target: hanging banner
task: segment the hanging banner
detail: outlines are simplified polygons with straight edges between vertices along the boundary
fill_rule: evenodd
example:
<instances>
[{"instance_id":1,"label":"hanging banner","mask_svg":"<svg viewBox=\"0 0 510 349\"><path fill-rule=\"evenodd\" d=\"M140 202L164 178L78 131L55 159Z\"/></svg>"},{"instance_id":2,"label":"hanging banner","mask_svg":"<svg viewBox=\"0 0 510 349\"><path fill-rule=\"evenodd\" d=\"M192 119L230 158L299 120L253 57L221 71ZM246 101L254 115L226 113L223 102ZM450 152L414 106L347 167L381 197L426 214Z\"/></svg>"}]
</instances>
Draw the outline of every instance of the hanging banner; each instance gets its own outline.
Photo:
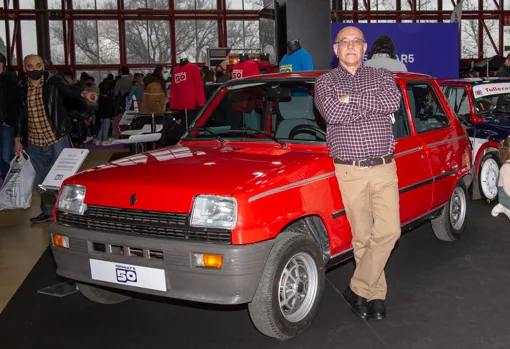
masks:
<instances>
[{"instance_id":1,"label":"hanging banner","mask_svg":"<svg viewBox=\"0 0 510 349\"><path fill-rule=\"evenodd\" d=\"M459 78L459 44L459 23L332 23L332 44L334 44L338 31L347 26L354 26L362 30L368 45L364 60L366 60L374 41L381 35L388 35L394 42L398 59L405 64L409 72L426 74L436 78ZM332 62L332 68L338 67L338 59L333 53Z\"/></svg>"}]
</instances>

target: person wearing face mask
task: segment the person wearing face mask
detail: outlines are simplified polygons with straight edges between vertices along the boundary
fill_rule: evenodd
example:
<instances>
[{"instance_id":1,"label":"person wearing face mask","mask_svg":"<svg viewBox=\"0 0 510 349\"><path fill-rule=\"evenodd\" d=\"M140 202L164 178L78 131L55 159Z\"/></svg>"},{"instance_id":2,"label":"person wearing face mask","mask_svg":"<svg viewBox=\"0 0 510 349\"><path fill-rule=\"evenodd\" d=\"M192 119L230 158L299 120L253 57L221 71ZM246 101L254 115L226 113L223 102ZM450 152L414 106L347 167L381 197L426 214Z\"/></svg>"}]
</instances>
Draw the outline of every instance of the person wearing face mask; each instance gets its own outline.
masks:
<instances>
[{"instance_id":1,"label":"person wearing face mask","mask_svg":"<svg viewBox=\"0 0 510 349\"><path fill-rule=\"evenodd\" d=\"M167 104L166 83L169 77L169 71L164 65L157 65L152 75L148 75L144 80L145 87L142 101L140 105L140 112L144 114L161 114L165 113Z\"/></svg>"},{"instance_id":2,"label":"person wearing face mask","mask_svg":"<svg viewBox=\"0 0 510 349\"><path fill-rule=\"evenodd\" d=\"M19 82L22 108L21 114L16 123L15 146L15 153L20 156L23 151L23 144L27 145L27 151L36 173L34 184L37 186L42 183L63 149L70 147L69 139L70 123L64 103L64 97L79 99L84 99L90 102L95 102L98 97L97 93L84 90L80 88L66 83L60 76L52 74L45 70L45 66L40 56L31 54L25 57L23 69L25 73L25 78ZM40 223L51 221L51 213L53 205L44 202L41 196L41 214L29 220L33 223Z\"/></svg>"}]
</instances>

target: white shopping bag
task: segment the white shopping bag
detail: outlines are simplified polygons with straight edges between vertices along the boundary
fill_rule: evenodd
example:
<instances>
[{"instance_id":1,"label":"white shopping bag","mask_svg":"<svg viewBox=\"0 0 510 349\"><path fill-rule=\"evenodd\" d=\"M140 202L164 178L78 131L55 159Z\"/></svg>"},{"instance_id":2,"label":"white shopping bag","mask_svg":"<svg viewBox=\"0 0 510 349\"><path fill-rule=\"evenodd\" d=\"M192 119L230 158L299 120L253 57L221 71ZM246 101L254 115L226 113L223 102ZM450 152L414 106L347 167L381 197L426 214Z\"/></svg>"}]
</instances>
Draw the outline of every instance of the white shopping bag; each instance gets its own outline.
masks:
<instances>
[{"instance_id":1,"label":"white shopping bag","mask_svg":"<svg viewBox=\"0 0 510 349\"><path fill-rule=\"evenodd\" d=\"M25 152L20 156L16 156L11 162L9 171L6 176L1 190L0 191L0 210L11 209L26 209L30 207L32 199L32 193L35 176L35 170L30 160L30 157Z\"/></svg>"}]
</instances>

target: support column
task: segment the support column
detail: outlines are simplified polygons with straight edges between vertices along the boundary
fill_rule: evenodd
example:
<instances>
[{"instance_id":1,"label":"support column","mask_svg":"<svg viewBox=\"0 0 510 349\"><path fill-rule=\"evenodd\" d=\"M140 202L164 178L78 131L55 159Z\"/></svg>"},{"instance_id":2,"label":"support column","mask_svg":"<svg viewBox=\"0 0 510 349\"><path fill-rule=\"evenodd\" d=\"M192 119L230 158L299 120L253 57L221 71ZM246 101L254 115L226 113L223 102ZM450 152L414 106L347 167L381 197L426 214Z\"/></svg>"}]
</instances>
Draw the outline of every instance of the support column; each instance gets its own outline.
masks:
<instances>
[{"instance_id":1,"label":"support column","mask_svg":"<svg viewBox=\"0 0 510 349\"><path fill-rule=\"evenodd\" d=\"M49 25L48 6L48 0L36 0L35 3L35 10L45 10L45 12L39 13L36 14L36 31L37 39L38 55L41 56L46 63L52 63L51 58L50 33Z\"/></svg>"}]
</instances>

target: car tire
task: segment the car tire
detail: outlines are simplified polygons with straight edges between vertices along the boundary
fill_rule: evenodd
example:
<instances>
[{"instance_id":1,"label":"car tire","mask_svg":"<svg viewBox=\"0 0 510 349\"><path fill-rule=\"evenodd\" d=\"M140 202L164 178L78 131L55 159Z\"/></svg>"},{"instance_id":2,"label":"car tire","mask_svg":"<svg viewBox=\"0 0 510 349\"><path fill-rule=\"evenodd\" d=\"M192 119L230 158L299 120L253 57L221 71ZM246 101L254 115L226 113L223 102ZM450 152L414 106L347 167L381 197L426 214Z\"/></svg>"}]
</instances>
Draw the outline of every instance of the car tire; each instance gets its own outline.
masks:
<instances>
[{"instance_id":1,"label":"car tire","mask_svg":"<svg viewBox=\"0 0 510 349\"><path fill-rule=\"evenodd\" d=\"M290 339L305 331L312 323L318 313L325 285L325 266L321 252L315 241L306 235L289 232L284 232L277 237L267 261L252 302L248 304L250 316L256 328L263 334L283 341ZM279 288L283 288L288 291L282 293ZM297 281L296 276L300 277Z\"/></svg>"},{"instance_id":2,"label":"car tire","mask_svg":"<svg viewBox=\"0 0 510 349\"><path fill-rule=\"evenodd\" d=\"M117 293L101 288L92 286L87 284L77 283L77 287L80 293L86 298L96 303L105 304L111 305L121 303L130 299L130 297Z\"/></svg>"},{"instance_id":3,"label":"car tire","mask_svg":"<svg viewBox=\"0 0 510 349\"><path fill-rule=\"evenodd\" d=\"M463 181L461 179L456 186L449 201L442 209L440 216L431 220L432 228L437 238L443 241L455 241L459 239L467 224L467 215L469 207L469 198L467 189Z\"/></svg>"},{"instance_id":4,"label":"car tire","mask_svg":"<svg viewBox=\"0 0 510 349\"><path fill-rule=\"evenodd\" d=\"M485 202L490 203L496 199L498 194L497 191L497 183L499 175L499 171L500 165L498 152L491 152L484 155L480 163L479 171L477 176L480 194L481 197Z\"/></svg>"}]
</instances>

